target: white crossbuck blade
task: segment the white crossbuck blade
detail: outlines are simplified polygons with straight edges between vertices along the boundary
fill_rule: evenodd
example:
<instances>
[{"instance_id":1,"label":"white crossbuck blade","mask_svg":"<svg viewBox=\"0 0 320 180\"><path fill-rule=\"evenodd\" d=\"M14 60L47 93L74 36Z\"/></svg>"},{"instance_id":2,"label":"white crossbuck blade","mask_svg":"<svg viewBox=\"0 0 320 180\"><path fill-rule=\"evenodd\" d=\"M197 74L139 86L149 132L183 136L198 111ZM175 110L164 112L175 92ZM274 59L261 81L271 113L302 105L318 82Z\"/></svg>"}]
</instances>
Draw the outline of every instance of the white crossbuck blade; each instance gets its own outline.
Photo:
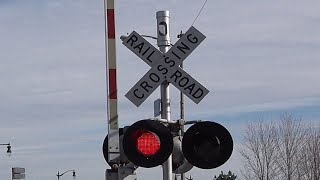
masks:
<instances>
[{"instance_id":1,"label":"white crossbuck blade","mask_svg":"<svg viewBox=\"0 0 320 180\"><path fill-rule=\"evenodd\" d=\"M171 83L197 104L209 93L209 91L182 69L179 66L196 47L205 39L204 35L192 26L169 50L167 53L162 53L136 32L134 31L126 38L123 40L123 44L133 52L151 67L151 69L131 88L125 96L136 106L140 106L152 93L156 88L166 80Z\"/></svg>"}]
</instances>

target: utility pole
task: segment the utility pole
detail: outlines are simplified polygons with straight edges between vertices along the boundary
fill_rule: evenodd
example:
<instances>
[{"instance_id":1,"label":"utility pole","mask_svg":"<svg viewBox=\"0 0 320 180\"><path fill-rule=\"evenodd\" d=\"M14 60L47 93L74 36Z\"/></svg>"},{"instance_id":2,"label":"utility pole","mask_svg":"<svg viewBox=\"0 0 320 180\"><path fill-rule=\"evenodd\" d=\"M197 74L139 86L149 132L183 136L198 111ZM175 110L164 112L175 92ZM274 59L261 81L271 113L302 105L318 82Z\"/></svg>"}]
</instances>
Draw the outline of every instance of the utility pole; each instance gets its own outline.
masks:
<instances>
[{"instance_id":1,"label":"utility pole","mask_svg":"<svg viewBox=\"0 0 320 180\"><path fill-rule=\"evenodd\" d=\"M184 113L184 96L182 92L180 90L180 119L184 121L185 118ZM183 137L184 131L184 125L181 125L180 128L179 134L182 138ZM181 180L185 180L185 173L181 173ZM180 66L181 68L182 70L183 68L183 61Z\"/></svg>"},{"instance_id":2,"label":"utility pole","mask_svg":"<svg viewBox=\"0 0 320 180\"><path fill-rule=\"evenodd\" d=\"M184 100L184 96L181 90L180 92L180 119L184 121L185 120L184 111L185 107ZM183 137L184 131L184 125L181 125L180 128L179 134L182 138ZM185 180L185 173L181 173L181 180ZM178 34L178 38L181 38L183 34L181 30L181 32L179 36ZM180 66L181 68L182 70L183 68L183 61Z\"/></svg>"}]
</instances>

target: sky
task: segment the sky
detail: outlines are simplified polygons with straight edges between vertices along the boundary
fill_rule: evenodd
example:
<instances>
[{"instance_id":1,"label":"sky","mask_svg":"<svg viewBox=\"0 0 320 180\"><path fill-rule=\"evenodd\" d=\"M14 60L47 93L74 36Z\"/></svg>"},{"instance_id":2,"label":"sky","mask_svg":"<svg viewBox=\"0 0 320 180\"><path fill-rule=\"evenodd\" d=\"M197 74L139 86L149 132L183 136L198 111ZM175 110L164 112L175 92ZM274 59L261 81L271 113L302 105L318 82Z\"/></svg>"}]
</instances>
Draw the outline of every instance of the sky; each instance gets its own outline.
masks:
<instances>
[{"instance_id":1,"label":"sky","mask_svg":"<svg viewBox=\"0 0 320 180\"><path fill-rule=\"evenodd\" d=\"M11 143L13 153L9 158L6 154L6 146L0 146L0 179L11 179L11 167L25 167L27 180L55 180L57 171L75 170L79 180L104 180L104 170L109 168L102 155L102 143L107 133L106 102L107 97L104 6L103 0L0 0L0 143ZM230 170L240 175L241 159L237 151L247 123L263 117L267 119L279 119L281 113L287 112L306 121L318 122L320 115L320 33L320 1L312 0L256 1L252 0L234 1L227 0L221 1L208 0L202 12L193 25L207 37L199 46L184 62L185 70L211 92L197 105L186 97L185 120L201 119L218 122L229 130L234 139L234 152L229 161L220 167L212 170L193 169L187 173L187 178L191 175L194 179L211 180L215 174ZM153 117L153 101L160 97L159 88L138 108L124 96L137 81L149 70L149 66L121 44L120 36L130 34L133 30L142 35L156 36L156 11L163 10L170 10L170 32L172 45L176 42L178 33L187 31L195 19L204 1L185 0L134 0L134 1L115 1L117 65L119 116L119 127L127 126L139 120ZM138 180L162 179L161 167L148 169L138 168ZM179 119L179 93L173 85L170 89L171 107L171 119ZM64 175L61 179L72 179L72 173ZM156 46L155 40L147 39L152 44Z\"/></svg>"}]
</instances>

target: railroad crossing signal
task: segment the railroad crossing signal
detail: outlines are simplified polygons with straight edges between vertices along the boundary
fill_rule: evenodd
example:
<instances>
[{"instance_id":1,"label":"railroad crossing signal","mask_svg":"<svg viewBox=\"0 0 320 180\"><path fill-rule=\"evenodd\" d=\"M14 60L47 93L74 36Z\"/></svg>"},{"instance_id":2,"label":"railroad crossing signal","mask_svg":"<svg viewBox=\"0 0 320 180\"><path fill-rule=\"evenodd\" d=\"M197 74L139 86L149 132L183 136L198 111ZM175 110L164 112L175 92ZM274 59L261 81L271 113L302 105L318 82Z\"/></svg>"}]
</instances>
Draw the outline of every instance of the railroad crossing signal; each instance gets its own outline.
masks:
<instances>
[{"instance_id":1,"label":"railroad crossing signal","mask_svg":"<svg viewBox=\"0 0 320 180\"><path fill-rule=\"evenodd\" d=\"M194 166L204 169L210 169L215 168L225 163L231 156L233 149L233 141L229 132L220 124L208 121L197 122L192 126L182 135L178 132L183 125L185 125L184 121L171 121L169 103L164 103L165 113L161 114L161 119L146 119L138 121L129 126L119 129L119 133L109 132L103 143L103 153L106 160L113 170L106 170L106 179L136 179L135 171L139 166L149 168L163 164L163 178L169 180L172 173L184 173L190 170ZM198 103L210 92L186 72L179 67L182 63L200 44L205 39L204 35L192 26L168 51L170 44L169 29L169 11L157 11L158 33L158 44L161 50L161 52L136 32L134 31L127 37L122 38L122 43L151 67L149 71L129 90L125 96L136 106L140 106L154 91L159 85L164 84L162 91L166 88L167 82L171 83L183 93L196 103ZM115 161L110 161L110 137L114 136L118 140L120 146L115 146L116 150L120 154ZM169 98L168 93L161 93L161 99L165 99Z\"/></svg>"},{"instance_id":2,"label":"railroad crossing signal","mask_svg":"<svg viewBox=\"0 0 320 180\"><path fill-rule=\"evenodd\" d=\"M150 66L151 68L129 91L125 96L133 103L137 106L140 106L152 93L158 86L166 80L171 83L197 104L209 93L209 91L182 69L179 66L196 47L205 39L204 35L192 26L165 54L161 52L153 46L141 36L137 32L133 31L130 35L123 40L123 44Z\"/></svg>"}]
</instances>

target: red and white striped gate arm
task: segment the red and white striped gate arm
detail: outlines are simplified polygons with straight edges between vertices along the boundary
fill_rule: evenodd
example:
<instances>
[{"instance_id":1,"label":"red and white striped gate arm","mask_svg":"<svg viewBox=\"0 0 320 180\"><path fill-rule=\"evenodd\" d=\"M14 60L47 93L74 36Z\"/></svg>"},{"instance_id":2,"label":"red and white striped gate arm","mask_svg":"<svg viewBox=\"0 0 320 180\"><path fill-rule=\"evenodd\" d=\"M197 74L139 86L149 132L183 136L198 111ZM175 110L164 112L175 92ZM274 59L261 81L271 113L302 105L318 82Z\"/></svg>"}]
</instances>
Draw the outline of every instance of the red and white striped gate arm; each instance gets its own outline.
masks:
<instances>
[{"instance_id":1,"label":"red and white striped gate arm","mask_svg":"<svg viewBox=\"0 0 320 180\"><path fill-rule=\"evenodd\" d=\"M120 157L119 148L119 138L118 115L118 107L117 96L116 61L116 53L115 30L115 21L114 4L114 0L104 0L105 7L106 25L105 29L106 31L106 44L107 50L106 63L108 72L106 73L107 77L108 96L107 103L108 128L108 158L109 162L115 163L119 163L119 155Z\"/></svg>"}]
</instances>

